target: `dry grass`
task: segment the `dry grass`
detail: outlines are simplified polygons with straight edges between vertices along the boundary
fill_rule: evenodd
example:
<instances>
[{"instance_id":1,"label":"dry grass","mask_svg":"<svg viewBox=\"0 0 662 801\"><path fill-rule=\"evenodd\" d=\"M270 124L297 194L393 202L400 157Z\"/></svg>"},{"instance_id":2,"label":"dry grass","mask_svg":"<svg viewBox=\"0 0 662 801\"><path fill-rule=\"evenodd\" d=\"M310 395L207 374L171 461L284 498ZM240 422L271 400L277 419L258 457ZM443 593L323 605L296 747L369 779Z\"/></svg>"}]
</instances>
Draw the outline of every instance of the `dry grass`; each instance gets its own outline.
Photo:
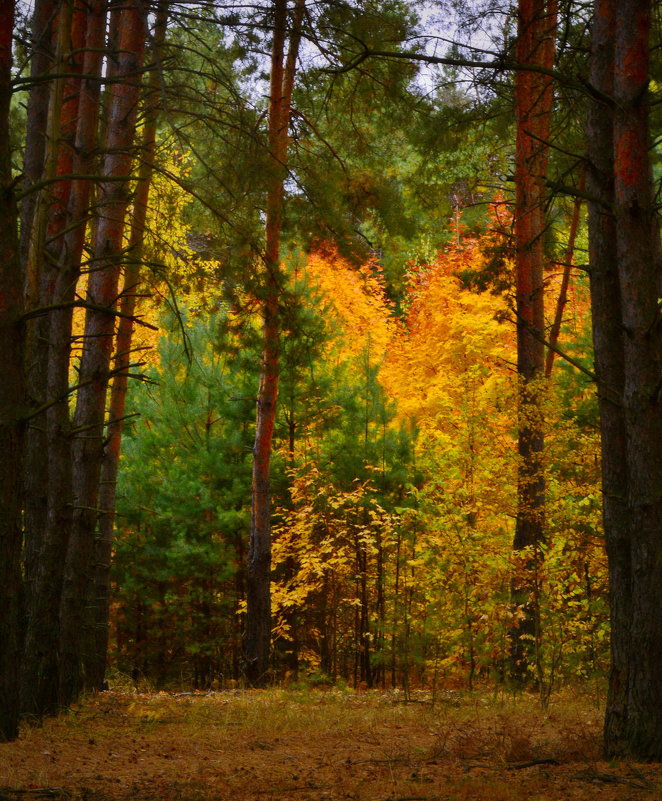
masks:
<instances>
[{"instance_id":1,"label":"dry grass","mask_svg":"<svg viewBox=\"0 0 662 801\"><path fill-rule=\"evenodd\" d=\"M18 742L0 745L0 801L19 799L67 798L91 801L263 801L336 801L557 801L599 798L603 801L662 798L662 781L657 767L600 762L600 713L591 703L569 694L559 696L545 713L534 698L498 698L485 694L444 693L434 704L423 694L409 703L398 693L270 690L266 691L232 691L195 695L107 693L90 698L84 704L40 727L26 727Z\"/></svg>"}]
</instances>

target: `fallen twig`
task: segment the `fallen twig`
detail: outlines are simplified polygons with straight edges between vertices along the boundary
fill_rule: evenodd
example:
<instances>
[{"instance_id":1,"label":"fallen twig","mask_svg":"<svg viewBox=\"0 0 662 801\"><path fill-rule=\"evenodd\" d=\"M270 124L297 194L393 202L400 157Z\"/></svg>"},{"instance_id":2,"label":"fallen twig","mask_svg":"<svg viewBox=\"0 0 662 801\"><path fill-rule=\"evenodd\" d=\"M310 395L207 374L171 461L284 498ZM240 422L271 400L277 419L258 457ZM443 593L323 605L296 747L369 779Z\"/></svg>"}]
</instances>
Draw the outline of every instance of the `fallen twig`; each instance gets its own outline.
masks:
<instances>
[{"instance_id":1,"label":"fallen twig","mask_svg":"<svg viewBox=\"0 0 662 801\"><path fill-rule=\"evenodd\" d=\"M508 763L506 768L513 769L522 769L544 764L553 765L558 765L560 764L558 760L554 758L541 758L519 763Z\"/></svg>"},{"instance_id":2,"label":"fallen twig","mask_svg":"<svg viewBox=\"0 0 662 801\"><path fill-rule=\"evenodd\" d=\"M628 768L632 774L648 787L652 787L654 784L641 770L631 763L627 763Z\"/></svg>"}]
</instances>

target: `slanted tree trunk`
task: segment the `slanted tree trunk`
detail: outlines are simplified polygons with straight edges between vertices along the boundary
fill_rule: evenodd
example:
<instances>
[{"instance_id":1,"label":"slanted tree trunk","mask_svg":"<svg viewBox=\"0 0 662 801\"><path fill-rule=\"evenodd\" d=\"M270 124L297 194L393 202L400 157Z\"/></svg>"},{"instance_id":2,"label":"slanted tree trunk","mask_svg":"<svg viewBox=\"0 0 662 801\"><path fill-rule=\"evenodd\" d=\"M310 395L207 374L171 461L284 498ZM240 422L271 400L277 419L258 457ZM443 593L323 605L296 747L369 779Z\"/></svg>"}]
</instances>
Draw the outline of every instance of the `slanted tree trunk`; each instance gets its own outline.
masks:
<instances>
[{"instance_id":1,"label":"slanted tree trunk","mask_svg":"<svg viewBox=\"0 0 662 801\"><path fill-rule=\"evenodd\" d=\"M556 350L563 321L563 316L568 296L576 236L578 231L582 198L578 196L574 202L568 240L563 267L562 279L557 300L554 318L550 330L548 339L549 345L545 361L545 377L550 378L552 373ZM580 183L580 191L585 189L583 177Z\"/></svg>"},{"instance_id":2,"label":"slanted tree trunk","mask_svg":"<svg viewBox=\"0 0 662 801\"><path fill-rule=\"evenodd\" d=\"M21 575L20 562L22 538L20 493L20 470L24 428L22 418L25 413L25 387L23 361L23 286L18 252L17 217L11 162L9 123L11 95L12 36L15 10L13 0L0 4L0 741L13 740L18 734L19 705L20 613Z\"/></svg>"},{"instance_id":3,"label":"slanted tree trunk","mask_svg":"<svg viewBox=\"0 0 662 801\"><path fill-rule=\"evenodd\" d=\"M96 542L93 574L94 580L90 590L90 613L92 624L87 652L83 656L85 663L85 681L87 689L97 689L102 686L105 674L107 653L110 592L110 572L116 501L116 489L129 374L133 357L132 345L137 291L141 281L141 259L150 188L153 170L161 81L160 73L163 43L165 39L168 3L160 3L155 22L152 44L152 56L153 66L150 72L144 103L142 139L136 192L134 196L128 249L123 288L119 306L121 315L118 324L114 373L110 395L108 429L101 470L99 493L99 528Z\"/></svg>"},{"instance_id":4,"label":"slanted tree trunk","mask_svg":"<svg viewBox=\"0 0 662 801\"><path fill-rule=\"evenodd\" d=\"M145 14L141 4L131 3L123 7L119 48L119 80L112 85L102 174L110 180L101 183L98 202L99 218L96 228L87 294L88 309L86 315L84 341L79 373L79 387L74 418L73 465L73 521L66 561L60 615L60 651L61 665L59 685L60 703L66 705L76 698L83 685L81 656L82 634L88 585L91 576L93 547L98 513L98 491L103 448L105 405L114 337L115 311L123 252L124 221L130 197L128 183L133 162L133 144L140 89L140 71L145 42Z\"/></svg>"},{"instance_id":5,"label":"slanted tree trunk","mask_svg":"<svg viewBox=\"0 0 662 801\"><path fill-rule=\"evenodd\" d=\"M279 305L282 286L280 263L280 246L284 184L287 160L290 108L304 7L304 0L297 0L294 15L286 64L285 51L287 19L287 0L274 0L275 17L271 61L269 120L269 145L272 167L271 181L267 193L264 268L265 283L262 308L263 320L263 345L260 384L258 391L256 433L253 456L252 502L251 525L247 569L247 611L245 637L245 671L247 680L253 685L264 684L269 669L271 634L271 606L270 595L271 549L270 462L277 401L280 351L280 322Z\"/></svg>"},{"instance_id":6,"label":"slanted tree trunk","mask_svg":"<svg viewBox=\"0 0 662 801\"><path fill-rule=\"evenodd\" d=\"M544 440L542 401L544 371L544 315L543 286L545 215L545 181L553 95L551 79L534 71L520 70L515 77L517 132L515 181L516 185L515 218L516 269L517 357L519 387L518 420L518 509L513 547L515 552L526 550L522 563L516 566L512 589L513 602L519 607L521 617L511 631L511 678L521 685L530 679L539 641L539 567L545 522ZM519 63L551 67L553 62L556 6L546 0L519 0L517 59Z\"/></svg>"}]
</instances>

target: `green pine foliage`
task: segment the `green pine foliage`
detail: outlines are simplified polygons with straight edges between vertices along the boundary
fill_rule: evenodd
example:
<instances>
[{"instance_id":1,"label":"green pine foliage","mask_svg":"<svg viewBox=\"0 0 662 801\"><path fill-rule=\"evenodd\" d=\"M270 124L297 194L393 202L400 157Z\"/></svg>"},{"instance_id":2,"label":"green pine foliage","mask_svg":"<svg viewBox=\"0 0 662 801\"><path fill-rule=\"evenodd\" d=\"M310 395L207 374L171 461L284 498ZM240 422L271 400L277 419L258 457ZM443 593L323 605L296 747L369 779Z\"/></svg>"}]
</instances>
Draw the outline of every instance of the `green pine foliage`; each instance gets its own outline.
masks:
<instances>
[{"instance_id":1,"label":"green pine foliage","mask_svg":"<svg viewBox=\"0 0 662 801\"><path fill-rule=\"evenodd\" d=\"M432 71L433 92L408 60L368 60L357 70L341 71L365 46L381 49L415 48L420 28L408 2L353 3L310 6L293 100L282 238L284 286L280 287L280 386L272 465L274 678L410 687L503 681L508 661L508 633L523 610L511 602L511 581L528 557L511 555L516 492L515 385L512 380L512 246L508 206L513 143L511 79L480 72L471 87L464 72L450 67ZM202 687L240 678L255 409L261 353L258 314L263 281L262 232L270 164L266 142L266 77L262 73L269 44L269 8L249 21L233 10L221 34L210 9L173 32L164 87L166 105L161 134L162 176L177 181L190 199L173 209L166 284L184 314L167 318L146 387L133 387L120 479L114 576L114 659L121 671L137 669L157 685L179 682ZM605 677L607 642L607 595L601 534L595 392L587 375L558 359L546 394L547 536L539 581L541 630L531 678L545 701L558 682ZM585 280L573 276L572 315L565 316L559 346L590 373L592 357ZM564 89L556 101L564 115L549 173L574 181L572 153L579 147L572 92ZM564 261L569 205L552 199L546 243L551 263ZM416 322L409 315L440 271L447 282ZM307 267L316 259L342 266L324 291ZM575 63L582 25L571 27L563 63ZM401 345L401 389L388 376L388 360ZM550 320L559 267L548 272Z\"/></svg>"},{"instance_id":2,"label":"green pine foliage","mask_svg":"<svg viewBox=\"0 0 662 801\"><path fill-rule=\"evenodd\" d=\"M197 318L178 320L171 316L159 344L159 364L150 370L150 386L133 388L130 407L138 415L126 433L118 495L118 532L114 568L118 661L120 669L138 668L158 684L183 677L202 687L218 675L237 675L241 634L237 608L243 580L243 558L249 523L251 422L255 374L233 369L232 361L213 348L214 321ZM182 343L182 331L187 335L187 351Z\"/></svg>"}]
</instances>

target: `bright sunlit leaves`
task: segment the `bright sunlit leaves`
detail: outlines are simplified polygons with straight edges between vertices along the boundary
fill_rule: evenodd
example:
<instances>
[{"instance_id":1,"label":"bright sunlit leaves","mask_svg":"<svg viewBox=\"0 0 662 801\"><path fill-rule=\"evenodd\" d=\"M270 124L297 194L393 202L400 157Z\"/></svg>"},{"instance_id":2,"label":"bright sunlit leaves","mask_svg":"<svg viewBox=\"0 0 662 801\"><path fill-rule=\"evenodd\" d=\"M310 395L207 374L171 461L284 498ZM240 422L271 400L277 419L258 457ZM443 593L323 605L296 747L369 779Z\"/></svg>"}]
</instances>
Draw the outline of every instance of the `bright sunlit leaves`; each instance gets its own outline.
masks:
<instances>
[{"instance_id":1,"label":"bright sunlit leaves","mask_svg":"<svg viewBox=\"0 0 662 801\"><path fill-rule=\"evenodd\" d=\"M357 681L407 680L424 683L437 674L468 684L496 675L508 656L507 632L522 612L510 600L511 577L523 566L511 555L517 481L515 335L508 292L475 289L465 278L485 274L500 234L468 235L458 224L454 240L429 263L410 268L402 315L397 315L376 260L356 267L328 247L291 259L285 332L275 447L272 605L274 646L283 659L320 681L345 676L351 665ZM249 516L249 458L259 357L248 290L236 311L221 306L207 313L180 266L181 279L196 310L183 321L194 350L193 364L185 360L176 324L161 345L159 388L143 411L149 431L136 427L127 445L134 466L144 453L147 476L129 466L125 485L149 514L131 508L127 547L119 548L119 605L116 617L126 643L132 627L149 627L153 633L140 647L130 646L131 659L157 659L158 631L167 626L178 659L192 659L201 677L239 657L244 547ZM585 500L598 495L591 391L574 370L558 362L546 393L549 544L541 577L541 611L545 626L538 676L545 687L578 670L590 675L602 669L606 645L605 564L598 540L598 504ZM570 301L572 328L564 329L569 348L587 329L585 305L577 304L578 288ZM205 609L234 610L205 635ZM136 546L149 555L149 576L132 567ZM153 605L143 612L131 606L147 596ZM215 554L212 572L204 567L207 552ZM165 597L161 579L175 577ZM219 652L218 636L234 646Z\"/></svg>"}]
</instances>

